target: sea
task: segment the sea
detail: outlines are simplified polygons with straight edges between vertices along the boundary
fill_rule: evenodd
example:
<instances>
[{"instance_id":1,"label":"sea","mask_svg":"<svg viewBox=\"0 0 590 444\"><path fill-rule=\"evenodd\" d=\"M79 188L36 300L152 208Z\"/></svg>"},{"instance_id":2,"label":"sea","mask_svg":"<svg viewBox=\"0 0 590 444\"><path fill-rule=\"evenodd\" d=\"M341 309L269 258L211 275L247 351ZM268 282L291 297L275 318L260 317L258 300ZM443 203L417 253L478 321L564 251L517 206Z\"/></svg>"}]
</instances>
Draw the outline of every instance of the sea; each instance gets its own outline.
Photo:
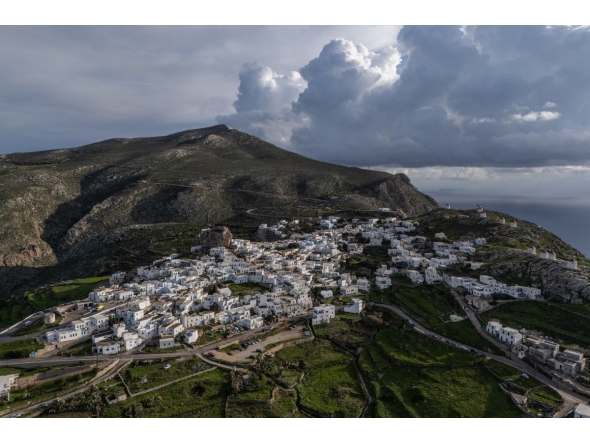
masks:
<instances>
[{"instance_id":1,"label":"sea","mask_svg":"<svg viewBox=\"0 0 590 444\"><path fill-rule=\"evenodd\" d=\"M585 202L572 202L564 199L562 202L551 199L528 198L521 196L487 196L450 193L440 190L421 190L435 199L442 205L451 204L451 208L460 209L474 209L478 205L490 210L502 212L523 220L534 223L553 233L588 257L590 257L590 206Z\"/></svg>"}]
</instances>

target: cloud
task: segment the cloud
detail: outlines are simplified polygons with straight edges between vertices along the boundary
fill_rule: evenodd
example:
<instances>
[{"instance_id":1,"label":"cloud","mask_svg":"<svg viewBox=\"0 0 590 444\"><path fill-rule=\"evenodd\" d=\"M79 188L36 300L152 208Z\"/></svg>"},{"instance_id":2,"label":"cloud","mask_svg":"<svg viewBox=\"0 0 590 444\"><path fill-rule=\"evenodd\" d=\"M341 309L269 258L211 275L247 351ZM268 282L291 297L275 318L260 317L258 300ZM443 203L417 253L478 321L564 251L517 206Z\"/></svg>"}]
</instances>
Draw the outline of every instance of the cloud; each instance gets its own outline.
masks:
<instances>
[{"instance_id":1,"label":"cloud","mask_svg":"<svg viewBox=\"0 0 590 444\"><path fill-rule=\"evenodd\" d=\"M532 111L526 114L514 114L509 117L514 121L523 122L546 121L558 119L562 116L559 112L542 111L538 112L532 112Z\"/></svg>"},{"instance_id":2,"label":"cloud","mask_svg":"<svg viewBox=\"0 0 590 444\"><path fill-rule=\"evenodd\" d=\"M310 61L334 35L341 35L350 40L362 41L370 47L384 47L395 38L400 26L87 26L2 26L0 33L0 153L60 148L82 145L110 138L155 136L215 124L215 116L234 113L239 83L238 73L244 62L257 61L283 74L284 78L274 79L282 90L288 90L289 72ZM257 110L259 117L247 120L253 127L266 125L269 109L276 116L276 103L283 100L288 107L291 95L275 96L276 102L261 99L260 103L267 107L266 111ZM276 141L291 134L283 129L292 123L279 120L277 125L268 126L267 131ZM250 101L242 100L240 104L255 106L251 94ZM256 93L264 96L268 91L261 87Z\"/></svg>"},{"instance_id":3,"label":"cloud","mask_svg":"<svg viewBox=\"0 0 590 444\"><path fill-rule=\"evenodd\" d=\"M527 26L491 27L410 26L402 28L392 44L373 51L359 43L344 39L335 39L326 44L317 56L298 70L304 83L296 83L302 89L295 99L293 94L280 105L266 98L266 90L261 91L261 102L273 104L256 110L256 114L249 110L219 116L217 120L247 131L254 129L259 136L279 145L320 160L358 166L422 167L429 166L508 167L590 164L590 129L587 117L590 113L590 78L586 74L590 68L590 32L584 28ZM251 79L243 79L244 89Z\"/></svg>"}]
</instances>

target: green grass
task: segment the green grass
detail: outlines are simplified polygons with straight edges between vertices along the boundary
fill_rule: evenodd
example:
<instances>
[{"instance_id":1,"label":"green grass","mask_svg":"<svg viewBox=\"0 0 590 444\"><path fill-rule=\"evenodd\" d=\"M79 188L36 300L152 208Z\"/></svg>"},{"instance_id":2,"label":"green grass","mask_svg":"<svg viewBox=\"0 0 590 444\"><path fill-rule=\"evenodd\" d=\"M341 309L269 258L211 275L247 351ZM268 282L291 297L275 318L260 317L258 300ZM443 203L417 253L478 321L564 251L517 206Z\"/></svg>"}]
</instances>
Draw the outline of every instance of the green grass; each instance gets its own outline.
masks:
<instances>
[{"instance_id":1,"label":"green grass","mask_svg":"<svg viewBox=\"0 0 590 444\"><path fill-rule=\"evenodd\" d=\"M38 384L22 389L10 391L13 402L0 405L0 412L7 410L9 407L13 410L24 407L30 404L40 403L59 396L68 392L76 389L89 382L97 373L97 369L93 369L81 374L61 378L53 381Z\"/></svg>"},{"instance_id":2,"label":"green grass","mask_svg":"<svg viewBox=\"0 0 590 444\"><path fill-rule=\"evenodd\" d=\"M301 403L316 412L333 417L359 417L365 400L353 363L347 364L340 364L307 370L303 381L297 387L301 397Z\"/></svg>"},{"instance_id":3,"label":"green grass","mask_svg":"<svg viewBox=\"0 0 590 444\"><path fill-rule=\"evenodd\" d=\"M336 417L355 417L360 414L364 402L364 398L352 360L351 356L342 351L329 342L316 340L311 342L283 349L276 354L278 359L304 369L305 377L296 387L300 395L301 403L305 406L322 415Z\"/></svg>"},{"instance_id":4,"label":"green grass","mask_svg":"<svg viewBox=\"0 0 590 444\"><path fill-rule=\"evenodd\" d=\"M100 391L102 395L110 395L121 391L125 391L125 388L118 378L116 378L97 384L96 386Z\"/></svg>"},{"instance_id":5,"label":"green grass","mask_svg":"<svg viewBox=\"0 0 590 444\"><path fill-rule=\"evenodd\" d=\"M493 353L501 352L494 344L481 336L467 318L458 322L449 322L449 315L454 313L462 317L466 315L459 304L444 285L440 284L435 286L401 287L396 290L390 290L383 293L384 300L400 307L413 318L436 333L469 346Z\"/></svg>"},{"instance_id":6,"label":"green grass","mask_svg":"<svg viewBox=\"0 0 590 444\"><path fill-rule=\"evenodd\" d=\"M517 370L512 367L497 361L491 359L486 362L485 366L489 369L496 375L500 378L506 380L510 380L518 378L520 374Z\"/></svg>"},{"instance_id":7,"label":"green grass","mask_svg":"<svg viewBox=\"0 0 590 444\"><path fill-rule=\"evenodd\" d=\"M43 310L74 300L85 299L92 290L97 286L108 281L110 276L100 276L88 278L66 281L38 288L37 290L18 295L14 295L6 299L0 301L0 327L11 325L38 311Z\"/></svg>"},{"instance_id":8,"label":"green grass","mask_svg":"<svg viewBox=\"0 0 590 444\"><path fill-rule=\"evenodd\" d=\"M439 285L412 287L401 287L395 291L384 292L384 300L400 307L413 318L426 326L431 327L442 323L449 319L449 315L453 313L463 316L463 311L450 292L443 284Z\"/></svg>"},{"instance_id":9,"label":"green grass","mask_svg":"<svg viewBox=\"0 0 590 444\"><path fill-rule=\"evenodd\" d=\"M498 380L481 365L455 368L435 367L419 369L407 366L394 366L381 379L371 381L377 394L376 417L419 417L436 418L459 417L485 418L490 417L522 417L521 413L507 396L502 393L498 385Z\"/></svg>"},{"instance_id":10,"label":"green grass","mask_svg":"<svg viewBox=\"0 0 590 444\"><path fill-rule=\"evenodd\" d=\"M302 375L302 372L292 369L287 368L282 371L278 379L282 383L290 387L297 383L300 379Z\"/></svg>"},{"instance_id":11,"label":"green grass","mask_svg":"<svg viewBox=\"0 0 590 444\"><path fill-rule=\"evenodd\" d=\"M381 373L384 369L389 368L392 364L391 357L385 353L374 343L363 348L363 350L359 359L359 363L364 372L370 373L372 372Z\"/></svg>"},{"instance_id":12,"label":"green grass","mask_svg":"<svg viewBox=\"0 0 590 444\"><path fill-rule=\"evenodd\" d=\"M528 378L522 377L522 375L519 376L519 377L513 380L512 381L512 382L526 390L527 389L531 389L543 386L543 383L536 379L531 376L528 376Z\"/></svg>"},{"instance_id":13,"label":"green grass","mask_svg":"<svg viewBox=\"0 0 590 444\"><path fill-rule=\"evenodd\" d=\"M64 350L59 353L60 356L69 356L71 355L76 356L81 356L92 355L92 350L93 346L92 339L86 339L71 346Z\"/></svg>"},{"instance_id":14,"label":"green grass","mask_svg":"<svg viewBox=\"0 0 590 444\"><path fill-rule=\"evenodd\" d=\"M376 343L388 356L397 361L407 363L422 365L440 364L455 365L462 365L472 363L479 359L476 355L442 343L416 332L412 329L406 327L402 324L381 330L376 336Z\"/></svg>"},{"instance_id":15,"label":"green grass","mask_svg":"<svg viewBox=\"0 0 590 444\"><path fill-rule=\"evenodd\" d=\"M335 318L331 319L329 323L316 326L314 328L316 335L331 338L341 343L354 348L368 341L374 331L374 329L361 321L359 315L350 313L339 313Z\"/></svg>"},{"instance_id":16,"label":"green grass","mask_svg":"<svg viewBox=\"0 0 590 444\"><path fill-rule=\"evenodd\" d=\"M156 360L151 364L143 365L131 365L125 368L121 374L132 393L143 391L209 368L211 367L197 357L185 360L180 359L163 362ZM164 365L171 365L170 369L164 370Z\"/></svg>"},{"instance_id":17,"label":"green grass","mask_svg":"<svg viewBox=\"0 0 590 444\"><path fill-rule=\"evenodd\" d=\"M204 328L200 333L195 345L199 346L214 342L225 338L222 332L218 330L214 331L213 330Z\"/></svg>"},{"instance_id":18,"label":"green grass","mask_svg":"<svg viewBox=\"0 0 590 444\"><path fill-rule=\"evenodd\" d=\"M103 408L100 413L100 417L123 417L131 415L142 417L205 417L215 418L224 417L226 399L230 392L230 385L229 372L221 369L217 369L146 394L131 398L121 403L114 404ZM158 404L152 407L136 407L143 403Z\"/></svg>"},{"instance_id":19,"label":"green grass","mask_svg":"<svg viewBox=\"0 0 590 444\"><path fill-rule=\"evenodd\" d=\"M227 287L232 291L232 295L238 295L250 294L265 293L270 291L269 289L257 283L251 282L239 284L231 284Z\"/></svg>"},{"instance_id":20,"label":"green grass","mask_svg":"<svg viewBox=\"0 0 590 444\"><path fill-rule=\"evenodd\" d=\"M262 403L258 404L228 403L227 417L244 418L278 418L297 417L300 415L296 403L296 393L293 391L287 391L283 389L278 389L273 404Z\"/></svg>"},{"instance_id":21,"label":"green grass","mask_svg":"<svg viewBox=\"0 0 590 444\"><path fill-rule=\"evenodd\" d=\"M14 359L25 358L29 356L32 351L36 351L45 347L43 346L45 345L37 343L37 341L33 339L27 339L1 344L0 345L0 359Z\"/></svg>"},{"instance_id":22,"label":"green grass","mask_svg":"<svg viewBox=\"0 0 590 444\"><path fill-rule=\"evenodd\" d=\"M479 334L469 319L467 318L461 321L445 323L432 328L433 331L443 336L461 343L490 353L501 354L501 350L495 345Z\"/></svg>"},{"instance_id":23,"label":"green grass","mask_svg":"<svg viewBox=\"0 0 590 444\"><path fill-rule=\"evenodd\" d=\"M531 399L548 404L555 407L559 407L563 404L563 400L559 393L549 387L545 386L536 390L532 390L528 395Z\"/></svg>"},{"instance_id":24,"label":"green grass","mask_svg":"<svg viewBox=\"0 0 590 444\"><path fill-rule=\"evenodd\" d=\"M558 305L541 303L533 301L517 301L512 303L499 306L481 315L486 322L498 318L503 325L519 329L523 328L536 330L557 340L562 340L568 345L577 344L584 347L590 347L590 323L587 318L562 309Z\"/></svg>"},{"instance_id":25,"label":"green grass","mask_svg":"<svg viewBox=\"0 0 590 444\"><path fill-rule=\"evenodd\" d=\"M0 367L0 375L19 374L19 377L24 377L33 375L39 373L44 373L49 371L53 371L67 368L76 366L79 364L73 364L71 365L65 365L49 367L37 367L29 368L7 367Z\"/></svg>"},{"instance_id":26,"label":"green grass","mask_svg":"<svg viewBox=\"0 0 590 444\"><path fill-rule=\"evenodd\" d=\"M310 368L326 366L349 362L351 358L345 353L328 341L314 341L291 347L284 348L276 353L277 358L292 363L303 362L305 368Z\"/></svg>"},{"instance_id":27,"label":"green grass","mask_svg":"<svg viewBox=\"0 0 590 444\"><path fill-rule=\"evenodd\" d=\"M250 376L250 382L248 386L242 388L235 396L238 399L261 400L271 399L272 391L275 387L274 383L265 375L254 371Z\"/></svg>"},{"instance_id":28,"label":"green grass","mask_svg":"<svg viewBox=\"0 0 590 444\"><path fill-rule=\"evenodd\" d=\"M228 354L233 351L239 351L243 350L243 348L240 343L237 343L226 346L218 350L221 352Z\"/></svg>"}]
</instances>

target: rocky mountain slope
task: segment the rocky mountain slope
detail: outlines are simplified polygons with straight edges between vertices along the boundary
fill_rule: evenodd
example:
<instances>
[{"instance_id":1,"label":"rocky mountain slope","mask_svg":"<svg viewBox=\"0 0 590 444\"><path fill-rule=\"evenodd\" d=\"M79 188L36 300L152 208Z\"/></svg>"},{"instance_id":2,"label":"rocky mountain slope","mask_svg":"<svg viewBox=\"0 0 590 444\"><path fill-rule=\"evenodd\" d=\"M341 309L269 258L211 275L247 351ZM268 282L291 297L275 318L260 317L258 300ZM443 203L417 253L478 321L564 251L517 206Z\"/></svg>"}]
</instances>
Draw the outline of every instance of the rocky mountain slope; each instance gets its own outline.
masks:
<instances>
[{"instance_id":1,"label":"rocky mountain slope","mask_svg":"<svg viewBox=\"0 0 590 444\"><path fill-rule=\"evenodd\" d=\"M323 163L283 150L250 135L219 125L214 127L186 131L162 137L109 140L78 148L0 155L0 270L1 292L6 294L24 282L37 285L51 281L98 274L143 263L166 252L186 249L203 226L222 223L233 228L254 229L262 222L272 222L282 218L313 216L332 211L361 211L390 206L400 216L415 216L439 207L434 200L416 190L406 176Z\"/></svg>"},{"instance_id":2,"label":"rocky mountain slope","mask_svg":"<svg viewBox=\"0 0 590 444\"><path fill-rule=\"evenodd\" d=\"M514 285L534 286L543 290L543 296L566 302L585 303L590 302L590 261L581 253L563 241L557 236L533 223L518 219L503 213L486 210L487 217L483 219L479 218L475 210L470 211L438 209L416 218L421 222L421 232L434 239L434 232L444 232L450 241L473 240L479 237L486 238L486 245L478 246L476 254L470 256L471 260L485 263L481 269L472 271L464 268L453 272L465 272L476 277L482 274L490 275L501 281ZM541 259L539 253L543 250L552 250L557 254L557 260ZM566 269L565 261L571 258L577 259L578 270ZM536 254L526 253L529 246L536 247ZM517 226L513 229L509 225L510 220L516 220ZM503 217L507 223L501 224L497 221Z\"/></svg>"}]
</instances>

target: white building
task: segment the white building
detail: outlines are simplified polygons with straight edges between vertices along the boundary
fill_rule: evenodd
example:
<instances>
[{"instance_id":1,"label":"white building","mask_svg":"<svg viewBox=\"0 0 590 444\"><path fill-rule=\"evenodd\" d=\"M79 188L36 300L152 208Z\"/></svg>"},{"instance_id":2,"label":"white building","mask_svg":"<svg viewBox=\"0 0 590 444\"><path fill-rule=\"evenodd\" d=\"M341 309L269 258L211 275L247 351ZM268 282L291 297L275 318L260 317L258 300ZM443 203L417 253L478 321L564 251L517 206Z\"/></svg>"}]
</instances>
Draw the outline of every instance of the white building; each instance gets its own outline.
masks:
<instances>
[{"instance_id":1,"label":"white building","mask_svg":"<svg viewBox=\"0 0 590 444\"><path fill-rule=\"evenodd\" d=\"M426 283L430 285L434 284L438 282L442 282L443 279L441 275L439 275L434 267L427 267L425 270L425 279Z\"/></svg>"},{"instance_id":2,"label":"white building","mask_svg":"<svg viewBox=\"0 0 590 444\"><path fill-rule=\"evenodd\" d=\"M162 335L159 340L159 348L161 349L172 348L176 346L177 345L175 341L174 342L174 337L170 335Z\"/></svg>"},{"instance_id":3,"label":"white building","mask_svg":"<svg viewBox=\"0 0 590 444\"><path fill-rule=\"evenodd\" d=\"M142 343L142 339L140 339L138 333L132 332L125 332L123 335L122 339L126 350L131 350L135 348L141 344Z\"/></svg>"},{"instance_id":4,"label":"white building","mask_svg":"<svg viewBox=\"0 0 590 444\"><path fill-rule=\"evenodd\" d=\"M364 307L364 302L360 299L352 299L352 305L344 307L344 311L350 313L360 314L362 311Z\"/></svg>"},{"instance_id":5,"label":"white building","mask_svg":"<svg viewBox=\"0 0 590 444\"><path fill-rule=\"evenodd\" d=\"M312 320L312 325L318 325L324 323L329 323L329 320L335 317L335 306L328 304L321 304L313 309Z\"/></svg>"},{"instance_id":6,"label":"white building","mask_svg":"<svg viewBox=\"0 0 590 444\"><path fill-rule=\"evenodd\" d=\"M580 404L575 408L574 418L590 418L590 406L586 404Z\"/></svg>"},{"instance_id":7,"label":"white building","mask_svg":"<svg viewBox=\"0 0 590 444\"><path fill-rule=\"evenodd\" d=\"M494 321L490 321L486 326L486 332L494 336L498 336L500 331L503 327L501 326L503 325L498 322Z\"/></svg>"},{"instance_id":8,"label":"white building","mask_svg":"<svg viewBox=\"0 0 590 444\"><path fill-rule=\"evenodd\" d=\"M516 228L517 226L517 222L516 220L512 220L509 225L511 229L512 228Z\"/></svg>"},{"instance_id":9,"label":"white building","mask_svg":"<svg viewBox=\"0 0 590 444\"><path fill-rule=\"evenodd\" d=\"M264 323L262 316L257 315L259 316L254 316L241 320L239 324L246 329L251 330L257 329L262 327Z\"/></svg>"},{"instance_id":10,"label":"white building","mask_svg":"<svg viewBox=\"0 0 590 444\"><path fill-rule=\"evenodd\" d=\"M120 353L120 344L115 341L102 341L97 343L95 349L96 347L96 353L100 355L109 355L116 354Z\"/></svg>"},{"instance_id":11,"label":"white building","mask_svg":"<svg viewBox=\"0 0 590 444\"><path fill-rule=\"evenodd\" d=\"M392 284L390 277L380 276L375 278L375 285L381 290L383 290L389 288Z\"/></svg>"},{"instance_id":12,"label":"white building","mask_svg":"<svg viewBox=\"0 0 590 444\"><path fill-rule=\"evenodd\" d=\"M196 330L186 330L184 333L184 342L188 344L191 344L197 341L198 337L198 331Z\"/></svg>"},{"instance_id":13,"label":"white building","mask_svg":"<svg viewBox=\"0 0 590 444\"><path fill-rule=\"evenodd\" d=\"M321 294L323 298L328 298L333 297L333 293L332 290L323 290L319 293Z\"/></svg>"},{"instance_id":14,"label":"white building","mask_svg":"<svg viewBox=\"0 0 590 444\"><path fill-rule=\"evenodd\" d=\"M508 327L504 327L500 329L498 337L501 341L514 345L520 344L523 340L523 335L515 329Z\"/></svg>"},{"instance_id":15,"label":"white building","mask_svg":"<svg viewBox=\"0 0 590 444\"><path fill-rule=\"evenodd\" d=\"M359 278L358 280L357 278L356 284L359 290L362 291L368 292L370 289L370 281L367 279L363 278Z\"/></svg>"},{"instance_id":16,"label":"white building","mask_svg":"<svg viewBox=\"0 0 590 444\"><path fill-rule=\"evenodd\" d=\"M577 263L576 259L572 258L566 261L566 268L576 270L577 268Z\"/></svg>"},{"instance_id":17,"label":"white building","mask_svg":"<svg viewBox=\"0 0 590 444\"><path fill-rule=\"evenodd\" d=\"M17 374L10 374L8 375L0 375L0 400L5 399L10 400L10 392L11 388L15 385L15 382L19 375Z\"/></svg>"}]
</instances>

